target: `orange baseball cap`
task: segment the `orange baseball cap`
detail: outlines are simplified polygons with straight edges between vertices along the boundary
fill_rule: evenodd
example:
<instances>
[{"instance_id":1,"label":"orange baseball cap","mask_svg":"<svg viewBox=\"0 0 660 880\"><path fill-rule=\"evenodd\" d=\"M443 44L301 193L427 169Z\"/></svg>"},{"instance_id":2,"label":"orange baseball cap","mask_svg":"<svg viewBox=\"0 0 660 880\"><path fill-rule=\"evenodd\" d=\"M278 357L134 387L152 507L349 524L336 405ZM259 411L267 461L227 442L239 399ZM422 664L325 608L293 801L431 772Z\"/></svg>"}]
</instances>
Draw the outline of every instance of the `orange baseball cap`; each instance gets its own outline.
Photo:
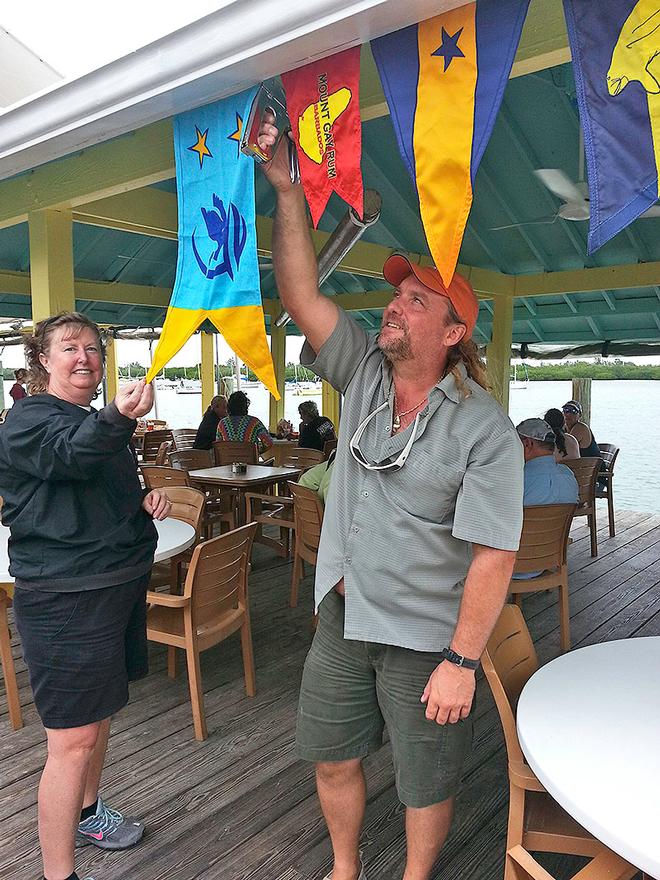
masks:
<instances>
[{"instance_id":1,"label":"orange baseball cap","mask_svg":"<svg viewBox=\"0 0 660 880\"><path fill-rule=\"evenodd\" d=\"M425 286L431 290L449 299L456 313L467 328L464 339L470 338L476 324L479 308L478 301L469 282L459 274L455 273L449 287L445 286L437 269L431 266L423 266L411 263L405 256L398 254L392 254L385 262L383 269L383 275L386 281L396 287L406 278L412 274Z\"/></svg>"}]
</instances>

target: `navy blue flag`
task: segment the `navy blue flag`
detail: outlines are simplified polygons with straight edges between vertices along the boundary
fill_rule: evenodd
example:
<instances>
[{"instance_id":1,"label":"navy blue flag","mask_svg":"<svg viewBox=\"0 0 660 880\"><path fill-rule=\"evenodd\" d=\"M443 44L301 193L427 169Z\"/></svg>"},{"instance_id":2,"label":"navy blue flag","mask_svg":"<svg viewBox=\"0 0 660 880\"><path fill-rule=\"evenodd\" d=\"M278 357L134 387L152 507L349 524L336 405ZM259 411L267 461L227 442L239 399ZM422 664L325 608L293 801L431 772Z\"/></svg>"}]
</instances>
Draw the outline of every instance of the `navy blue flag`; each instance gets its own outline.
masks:
<instances>
[{"instance_id":1,"label":"navy blue flag","mask_svg":"<svg viewBox=\"0 0 660 880\"><path fill-rule=\"evenodd\" d=\"M563 0L574 67L581 121L584 133L589 185L590 209L589 254L596 250L652 206L658 199L658 168L660 164L660 0Z\"/></svg>"}]
</instances>

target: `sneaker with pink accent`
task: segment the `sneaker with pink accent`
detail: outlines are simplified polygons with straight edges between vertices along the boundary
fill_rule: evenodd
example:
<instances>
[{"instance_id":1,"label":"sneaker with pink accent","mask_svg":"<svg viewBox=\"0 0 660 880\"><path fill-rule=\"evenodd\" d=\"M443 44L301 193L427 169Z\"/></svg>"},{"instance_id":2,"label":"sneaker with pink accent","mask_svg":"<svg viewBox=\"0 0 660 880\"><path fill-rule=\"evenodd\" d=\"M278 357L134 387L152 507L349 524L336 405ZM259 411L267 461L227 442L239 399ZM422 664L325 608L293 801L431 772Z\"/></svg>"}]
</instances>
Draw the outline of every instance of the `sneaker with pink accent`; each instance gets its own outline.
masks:
<instances>
[{"instance_id":1,"label":"sneaker with pink accent","mask_svg":"<svg viewBox=\"0 0 660 880\"><path fill-rule=\"evenodd\" d=\"M95 814L79 823L76 835L76 846L93 845L103 849L112 850L121 850L129 848L138 843L144 834L144 824L136 819L125 817L120 813L108 807L99 796Z\"/></svg>"}]
</instances>

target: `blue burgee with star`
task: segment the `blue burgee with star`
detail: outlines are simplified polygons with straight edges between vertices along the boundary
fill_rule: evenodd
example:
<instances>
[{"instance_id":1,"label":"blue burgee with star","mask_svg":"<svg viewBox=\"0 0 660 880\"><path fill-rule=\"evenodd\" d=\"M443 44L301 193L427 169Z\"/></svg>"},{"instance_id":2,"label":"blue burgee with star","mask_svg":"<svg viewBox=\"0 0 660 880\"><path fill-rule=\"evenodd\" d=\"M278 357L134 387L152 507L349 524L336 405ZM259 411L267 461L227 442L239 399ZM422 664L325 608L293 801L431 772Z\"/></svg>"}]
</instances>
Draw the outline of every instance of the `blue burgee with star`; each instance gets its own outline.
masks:
<instances>
[{"instance_id":1,"label":"blue burgee with star","mask_svg":"<svg viewBox=\"0 0 660 880\"><path fill-rule=\"evenodd\" d=\"M417 188L421 216L431 254L445 284L451 283L472 202L474 179L493 127L518 44L529 0L477 0L373 41L372 48L403 160Z\"/></svg>"},{"instance_id":2,"label":"blue burgee with star","mask_svg":"<svg viewBox=\"0 0 660 880\"><path fill-rule=\"evenodd\" d=\"M254 160L240 152L243 122L247 117L257 89L253 89L175 117L173 125L178 204L178 255L175 283L165 322L147 379L151 381L207 318L218 328L230 346L264 383L274 395L278 396L271 356L266 336L258 266L255 215Z\"/></svg>"}]
</instances>

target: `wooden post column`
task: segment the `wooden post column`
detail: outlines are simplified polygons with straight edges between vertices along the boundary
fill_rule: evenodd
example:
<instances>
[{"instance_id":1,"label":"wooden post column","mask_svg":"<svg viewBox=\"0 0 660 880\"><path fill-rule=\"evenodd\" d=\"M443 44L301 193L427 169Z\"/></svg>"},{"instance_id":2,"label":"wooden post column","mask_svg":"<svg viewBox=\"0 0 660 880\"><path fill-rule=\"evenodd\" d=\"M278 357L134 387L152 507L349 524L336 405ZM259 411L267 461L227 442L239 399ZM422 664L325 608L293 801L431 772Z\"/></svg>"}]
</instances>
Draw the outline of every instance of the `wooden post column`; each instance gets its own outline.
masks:
<instances>
[{"instance_id":1,"label":"wooden post column","mask_svg":"<svg viewBox=\"0 0 660 880\"><path fill-rule=\"evenodd\" d=\"M487 374L491 392L501 405L508 413L509 403L509 392L513 319L513 296L496 296L493 301L494 308L492 338L487 347Z\"/></svg>"},{"instance_id":2,"label":"wooden post column","mask_svg":"<svg viewBox=\"0 0 660 880\"><path fill-rule=\"evenodd\" d=\"M105 365L106 387L107 402L112 401L115 397L119 388L119 379L117 353L117 340L108 335L106 338L106 358Z\"/></svg>"},{"instance_id":3,"label":"wooden post column","mask_svg":"<svg viewBox=\"0 0 660 880\"><path fill-rule=\"evenodd\" d=\"M334 389L327 381L322 381L322 406L321 408L322 414L331 420L338 434L340 415L340 397L339 392Z\"/></svg>"},{"instance_id":4,"label":"wooden post column","mask_svg":"<svg viewBox=\"0 0 660 880\"><path fill-rule=\"evenodd\" d=\"M271 353L277 386L280 396L280 400L276 400L271 394L269 400L269 428L271 432L275 432L278 422L285 416L285 384L286 362L286 327L276 327L272 321L270 333L271 341Z\"/></svg>"},{"instance_id":5,"label":"wooden post column","mask_svg":"<svg viewBox=\"0 0 660 880\"><path fill-rule=\"evenodd\" d=\"M200 333L201 339L201 354L202 414L209 407L212 399L215 395L215 365L214 342L214 334L203 331Z\"/></svg>"},{"instance_id":6,"label":"wooden post column","mask_svg":"<svg viewBox=\"0 0 660 880\"><path fill-rule=\"evenodd\" d=\"M75 311L74 275L72 229L72 216L69 210L43 209L28 214L32 311L34 323L63 311Z\"/></svg>"}]
</instances>

